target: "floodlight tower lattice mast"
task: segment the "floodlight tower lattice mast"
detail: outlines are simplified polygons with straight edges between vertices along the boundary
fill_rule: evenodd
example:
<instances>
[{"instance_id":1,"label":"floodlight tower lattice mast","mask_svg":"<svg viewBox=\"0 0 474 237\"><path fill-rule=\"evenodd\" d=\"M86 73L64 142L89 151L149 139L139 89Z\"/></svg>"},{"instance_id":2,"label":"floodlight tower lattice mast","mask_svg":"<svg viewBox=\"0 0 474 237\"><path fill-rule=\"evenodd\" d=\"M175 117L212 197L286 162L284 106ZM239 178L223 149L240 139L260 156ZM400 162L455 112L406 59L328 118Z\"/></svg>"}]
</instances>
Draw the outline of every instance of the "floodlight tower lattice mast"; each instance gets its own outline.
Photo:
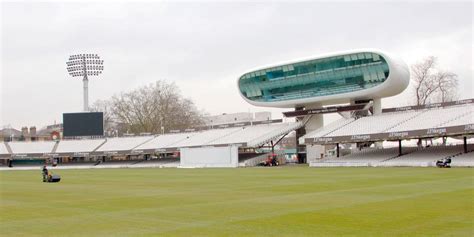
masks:
<instances>
[{"instance_id":1,"label":"floodlight tower lattice mast","mask_svg":"<svg viewBox=\"0 0 474 237\"><path fill-rule=\"evenodd\" d=\"M83 81L83 98L84 106L83 110L86 112L89 111L88 94L88 76L97 76L102 73L103 69L103 62L97 54L78 54L76 55L71 55L68 62L66 62L67 66L68 73L73 77L81 77L82 75Z\"/></svg>"}]
</instances>

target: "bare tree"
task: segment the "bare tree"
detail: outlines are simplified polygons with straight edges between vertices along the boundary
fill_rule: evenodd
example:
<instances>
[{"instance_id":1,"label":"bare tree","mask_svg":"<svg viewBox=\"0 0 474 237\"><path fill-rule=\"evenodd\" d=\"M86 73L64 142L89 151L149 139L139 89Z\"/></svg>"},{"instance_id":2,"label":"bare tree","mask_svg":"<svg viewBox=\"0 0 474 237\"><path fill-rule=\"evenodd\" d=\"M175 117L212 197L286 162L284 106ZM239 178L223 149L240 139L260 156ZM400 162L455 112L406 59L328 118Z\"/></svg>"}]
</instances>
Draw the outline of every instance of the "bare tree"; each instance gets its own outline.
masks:
<instances>
[{"instance_id":1,"label":"bare tree","mask_svg":"<svg viewBox=\"0 0 474 237\"><path fill-rule=\"evenodd\" d=\"M416 64L411 67L411 71L412 79L414 83L414 87L416 99L416 104L418 105L425 104L430 95L435 92L435 85L432 80L431 74L434 69L435 59L434 57L430 57L421 62Z\"/></svg>"},{"instance_id":2,"label":"bare tree","mask_svg":"<svg viewBox=\"0 0 474 237\"><path fill-rule=\"evenodd\" d=\"M457 89L458 83L456 74L452 72L442 70L437 68L437 58L431 56L416 64L411 67L411 78L414 83L414 88L416 103L418 105L422 105L434 102L448 102L457 99ZM443 137L443 144L446 144L446 137ZM432 145L432 140L430 138L431 143Z\"/></svg>"},{"instance_id":3,"label":"bare tree","mask_svg":"<svg viewBox=\"0 0 474 237\"><path fill-rule=\"evenodd\" d=\"M94 112L103 112L104 120L104 122L110 122L113 120L112 117L113 115L111 109L111 105L110 101L104 100L98 100L94 102L90 108L91 111Z\"/></svg>"},{"instance_id":4,"label":"bare tree","mask_svg":"<svg viewBox=\"0 0 474 237\"><path fill-rule=\"evenodd\" d=\"M456 100L458 95L457 91L458 85L457 76L455 73L449 72L438 72L435 76L435 80L438 84L438 90L436 96L438 101L441 102L446 102Z\"/></svg>"},{"instance_id":5,"label":"bare tree","mask_svg":"<svg viewBox=\"0 0 474 237\"><path fill-rule=\"evenodd\" d=\"M112 108L112 104L110 100L98 100L94 102L90 108L92 112L103 112L104 124L104 129L106 132L106 134L113 134L118 135L116 133L118 132L119 128L113 113Z\"/></svg>"},{"instance_id":6,"label":"bare tree","mask_svg":"<svg viewBox=\"0 0 474 237\"><path fill-rule=\"evenodd\" d=\"M444 102L454 100L457 96L457 74L450 72L441 70L437 68L437 58L431 56L414 65L411 68L411 75L414 86L415 97L417 106L433 102Z\"/></svg>"},{"instance_id":7,"label":"bare tree","mask_svg":"<svg viewBox=\"0 0 474 237\"><path fill-rule=\"evenodd\" d=\"M201 125L203 120L201 114L197 109L192 101L182 97L177 86L173 83L169 83L162 81L157 81L156 83L114 96L111 100L112 108L113 113L117 120L127 125L129 132L136 133L146 132L155 133L159 133L177 129L181 130Z\"/></svg>"}]
</instances>

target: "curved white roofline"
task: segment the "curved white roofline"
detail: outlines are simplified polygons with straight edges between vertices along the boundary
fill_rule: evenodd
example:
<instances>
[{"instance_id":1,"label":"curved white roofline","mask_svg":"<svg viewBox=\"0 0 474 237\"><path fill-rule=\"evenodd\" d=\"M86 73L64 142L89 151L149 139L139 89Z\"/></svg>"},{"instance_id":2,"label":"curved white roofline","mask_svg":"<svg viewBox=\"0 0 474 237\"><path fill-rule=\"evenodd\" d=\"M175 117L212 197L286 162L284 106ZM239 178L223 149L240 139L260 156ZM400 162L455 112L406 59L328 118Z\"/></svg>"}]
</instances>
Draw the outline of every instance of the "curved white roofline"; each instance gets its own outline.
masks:
<instances>
[{"instance_id":1,"label":"curved white roofline","mask_svg":"<svg viewBox=\"0 0 474 237\"><path fill-rule=\"evenodd\" d=\"M363 49L358 49L322 54L316 56L272 64L268 66L261 66L240 75L237 79L237 87L242 98L249 103L256 106L267 107L272 107L289 108L297 106L312 104L328 105L333 104L346 103L352 100L361 100L388 97L396 95L405 90L409 84L410 74L407 64L400 58L389 54L379 49L367 48L361 48ZM246 98L241 92L239 86L239 81L244 74L264 69L292 64L318 59L349 54L360 53L363 52L367 52L379 54L385 59L389 67L389 77L381 84L371 88L340 94L306 98L289 100L284 101L264 102L253 101Z\"/></svg>"}]
</instances>

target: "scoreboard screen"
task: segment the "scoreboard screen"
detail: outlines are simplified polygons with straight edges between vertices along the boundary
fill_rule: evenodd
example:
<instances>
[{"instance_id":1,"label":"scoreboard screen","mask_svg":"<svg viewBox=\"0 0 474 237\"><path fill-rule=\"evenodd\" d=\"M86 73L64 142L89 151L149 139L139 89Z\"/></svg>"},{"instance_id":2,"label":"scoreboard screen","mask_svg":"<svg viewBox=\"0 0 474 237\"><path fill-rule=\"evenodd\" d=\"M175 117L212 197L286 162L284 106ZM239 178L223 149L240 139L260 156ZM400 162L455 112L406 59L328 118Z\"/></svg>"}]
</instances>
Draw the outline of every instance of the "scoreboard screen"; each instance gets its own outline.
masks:
<instances>
[{"instance_id":1,"label":"scoreboard screen","mask_svg":"<svg viewBox=\"0 0 474 237\"><path fill-rule=\"evenodd\" d=\"M86 136L103 136L104 131L103 124L103 112L85 112L81 113L63 113L63 137Z\"/></svg>"}]
</instances>

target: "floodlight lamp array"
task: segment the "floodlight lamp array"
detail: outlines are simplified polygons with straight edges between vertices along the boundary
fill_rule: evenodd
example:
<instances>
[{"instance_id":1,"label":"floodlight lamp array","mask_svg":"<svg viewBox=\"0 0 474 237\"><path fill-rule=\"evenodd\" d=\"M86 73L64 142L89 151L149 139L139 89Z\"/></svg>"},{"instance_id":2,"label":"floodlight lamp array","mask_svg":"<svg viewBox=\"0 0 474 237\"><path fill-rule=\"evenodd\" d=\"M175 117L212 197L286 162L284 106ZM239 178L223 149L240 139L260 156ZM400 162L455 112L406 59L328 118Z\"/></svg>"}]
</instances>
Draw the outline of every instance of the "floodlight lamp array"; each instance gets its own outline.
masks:
<instances>
[{"instance_id":1,"label":"floodlight lamp array","mask_svg":"<svg viewBox=\"0 0 474 237\"><path fill-rule=\"evenodd\" d=\"M69 74L73 77L84 77L85 75L90 76L97 76L102 73L103 69L104 69L103 62L97 54L79 54L75 55L71 55L69 58L69 61L66 62L67 66L67 70Z\"/></svg>"}]
</instances>

